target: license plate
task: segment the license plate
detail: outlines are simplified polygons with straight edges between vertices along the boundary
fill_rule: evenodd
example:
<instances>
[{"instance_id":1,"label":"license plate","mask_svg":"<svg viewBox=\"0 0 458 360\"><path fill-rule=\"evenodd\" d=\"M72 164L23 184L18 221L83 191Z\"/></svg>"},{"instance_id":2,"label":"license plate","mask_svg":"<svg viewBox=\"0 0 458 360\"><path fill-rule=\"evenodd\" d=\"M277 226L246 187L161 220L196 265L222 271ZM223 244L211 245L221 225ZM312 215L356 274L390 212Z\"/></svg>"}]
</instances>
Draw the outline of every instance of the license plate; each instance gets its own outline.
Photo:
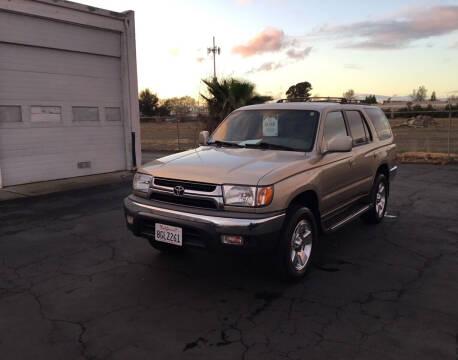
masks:
<instances>
[{"instance_id":1,"label":"license plate","mask_svg":"<svg viewBox=\"0 0 458 360\"><path fill-rule=\"evenodd\" d=\"M168 225L157 223L155 225L155 240L157 241L175 245L182 246L182 228Z\"/></svg>"}]
</instances>

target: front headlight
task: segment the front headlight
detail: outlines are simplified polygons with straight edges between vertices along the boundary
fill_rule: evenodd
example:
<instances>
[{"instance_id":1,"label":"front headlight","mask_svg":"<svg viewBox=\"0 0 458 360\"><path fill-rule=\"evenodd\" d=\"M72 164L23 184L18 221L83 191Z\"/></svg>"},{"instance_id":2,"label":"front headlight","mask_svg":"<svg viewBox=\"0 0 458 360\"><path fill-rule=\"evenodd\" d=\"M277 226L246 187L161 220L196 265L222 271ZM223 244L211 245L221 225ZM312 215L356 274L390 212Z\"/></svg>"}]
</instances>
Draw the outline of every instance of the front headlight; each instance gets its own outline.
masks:
<instances>
[{"instance_id":1,"label":"front headlight","mask_svg":"<svg viewBox=\"0 0 458 360\"><path fill-rule=\"evenodd\" d=\"M273 187L257 187L234 185L223 185L223 191L224 201L226 205L239 206L249 207L260 206L265 206L271 203L273 196Z\"/></svg>"},{"instance_id":2,"label":"front headlight","mask_svg":"<svg viewBox=\"0 0 458 360\"><path fill-rule=\"evenodd\" d=\"M147 193L153 178L151 175L144 174L140 173L136 173L133 179L133 190L136 191Z\"/></svg>"}]
</instances>

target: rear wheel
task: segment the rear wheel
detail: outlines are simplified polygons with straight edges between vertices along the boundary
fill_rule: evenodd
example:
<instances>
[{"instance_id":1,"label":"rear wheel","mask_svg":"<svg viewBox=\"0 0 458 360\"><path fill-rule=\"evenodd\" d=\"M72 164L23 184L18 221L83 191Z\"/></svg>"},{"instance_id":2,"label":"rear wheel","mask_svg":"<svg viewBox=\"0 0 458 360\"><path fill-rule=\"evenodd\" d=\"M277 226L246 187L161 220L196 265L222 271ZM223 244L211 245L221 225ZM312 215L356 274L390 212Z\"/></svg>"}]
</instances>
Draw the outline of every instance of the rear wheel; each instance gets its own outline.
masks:
<instances>
[{"instance_id":1,"label":"rear wheel","mask_svg":"<svg viewBox=\"0 0 458 360\"><path fill-rule=\"evenodd\" d=\"M388 194L388 182L386 176L383 174L378 174L374 183L373 188L371 192L371 208L361 217L366 223L375 224L380 223L383 219L385 215L387 206Z\"/></svg>"},{"instance_id":2,"label":"rear wheel","mask_svg":"<svg viewBox=\"0 0 458 360\"><path fill-rule=\"evenodd\" d=\"M314 254L316 253L318 244L317 239L317 232L315 219L313 214L307 207L296 206L288 211L288 216L286 220L282 237L279 242L278 257L278 264L283 275L290 280L297 280L303 277L308 271L311 265Z\"/></svg>"}]
</instances>

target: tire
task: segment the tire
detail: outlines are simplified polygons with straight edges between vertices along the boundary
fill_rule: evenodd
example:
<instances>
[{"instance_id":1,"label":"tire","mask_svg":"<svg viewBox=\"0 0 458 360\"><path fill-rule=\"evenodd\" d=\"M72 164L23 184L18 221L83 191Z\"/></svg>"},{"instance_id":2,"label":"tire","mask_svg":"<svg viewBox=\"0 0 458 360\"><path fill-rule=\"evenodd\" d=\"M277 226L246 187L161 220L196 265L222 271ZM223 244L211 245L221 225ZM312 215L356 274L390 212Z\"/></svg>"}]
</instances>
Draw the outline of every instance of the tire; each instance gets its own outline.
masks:
<instances>
[{"instance_id":1,"label":"tire","mask_svg":"<svg viewBox=\"0 0 458 360\"><path fill-rule=\"evenodd\" d=\"M371 193L370 197L371 203L371 207L362 217L363 221L369 224L376 224L380 223L383 219L385 215L388 201L388 180L384 174L379 173L376 177Z\"/></svg>"},{"instance_id":2,"label":"tire","mask_svg":"<svg viewBox=\"0 0 458 360\"><path fill-rule=\"evenodd\" d=\"M286 280L296 281L302 278L306 275L310 268L315 255L319 252L317 239L318 233L315 218L313 214L308 208L300 206L294 206L288 212L276 254L277 258L277 264L281 273Z\"/></svg>"}]
</instances>

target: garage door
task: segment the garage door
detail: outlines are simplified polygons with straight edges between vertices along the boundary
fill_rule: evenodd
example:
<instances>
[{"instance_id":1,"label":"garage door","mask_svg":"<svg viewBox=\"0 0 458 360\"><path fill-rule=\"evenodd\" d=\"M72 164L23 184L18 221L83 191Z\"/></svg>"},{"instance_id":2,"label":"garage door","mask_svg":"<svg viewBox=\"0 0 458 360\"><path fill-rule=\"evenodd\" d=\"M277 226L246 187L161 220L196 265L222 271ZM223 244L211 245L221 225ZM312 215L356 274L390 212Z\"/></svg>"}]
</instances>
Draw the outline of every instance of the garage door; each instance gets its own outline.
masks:
<instances>
[{"instance_id":1,"label":"garage door","mask_svg":"<svg viewBox=\"0 0 458 360\"><path fill-rule=\"evenodd\" d=\"M123 121L120 48L121 42L119 33L34 17L0 11L0 164L3 186L31 182L93 174L126 169L125 135Z\"/></svg>"}]
</instances>

